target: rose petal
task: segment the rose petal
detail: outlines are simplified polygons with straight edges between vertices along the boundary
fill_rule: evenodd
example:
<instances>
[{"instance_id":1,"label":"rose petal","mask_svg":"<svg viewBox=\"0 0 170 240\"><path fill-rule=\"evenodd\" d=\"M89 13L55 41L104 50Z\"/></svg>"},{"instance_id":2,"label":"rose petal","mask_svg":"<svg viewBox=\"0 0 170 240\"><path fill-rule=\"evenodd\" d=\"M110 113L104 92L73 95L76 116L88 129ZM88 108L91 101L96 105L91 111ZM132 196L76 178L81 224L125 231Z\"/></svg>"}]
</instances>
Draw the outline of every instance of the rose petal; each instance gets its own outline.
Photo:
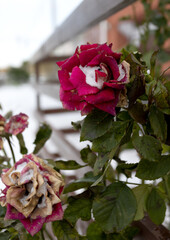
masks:
<instances>
[{"instance_id":1,"label":"rose petal","mask_svg":"<svg viewBox=\"0 0 170 240\"><path fill-rule=\"evenodd\" d=\"M105 44L100 45L98 48L99 51L102 51L109 56L115 57L114 58L118 61L119 61L122 54L120 53L113 52L111 49L112 45L111 43L109 46L105 43Z\"/></svg>"},{"instance_id":2,"label":"rose petal","mask_svg":"<svg viewBox=\"0 0 170 240\"><path fill-rule=\"evenodd\" d=\"M80 64L79 58L78 58L77 54L74 54L73 56L67 59L68 60L64 62L61 66L62 70L67 70L65 71L71 72L72 70L75 66L79 66Z\"/></svg>"},{"instance_id":3,"label":"rose petal","mask_svg":"<svg viewBox=\"0 0 170 240\"><path fill-rule=\"evenodd\" d=\"M61 85L62 85L62 88L66 91L74 89L73 85L72 84L69 79L70 77L69 73L68 72L63 70L59 70L58 73L59 80Z\"/></svg>"},{"instance_id":4,"label":"rose petal","mask_svg":"<svg viewBox=\"0 0 170 240\"><path fill-rule=\"evenodd\" d=\"M115 59L109 56L105 56L103 59L103 62L110 67L110 68L112 72L113 78L116 79L119 77L119 68L117 63Z\"/></svg>"},{"instance_id":5,"label":"rose petal","mask_svg":"<svg viewBox=\"0 0 170 240\"><path fill-rule=\"evenodd\" d=\"M115 99L115 95L113 90L111 89L105 89L103 90L102 90L96 94L89 95L85 96L85 99L88 103L93 104L97 104L107 102L112 100Z\"/></svg>"},{"instance_id":6,"label":"rose petal","mask_svg":"<svg viewBox=\"0 0 170 240\"><path fill-rule=\"evenodd\" d=\"M20 113L20 114L12 116L9 121L9 122L5 124L5 132L9 133L10 134L16 135L23 132L24 131L27 126L28 128L28 116L26 114Z\"/></svg>"},{"instance_id":7,"label":"rose petal","mask_svg":"<svg viewBox=\"0 0 170 240\"><path fill-rule=\"evenodd\" d=\"M98 47L99 44L88 44L84 45L81 45L80 48L81 51L84 51L89 49Z\"/></svg>"},{"instance_id":8,"label":"rose petal","mask_svg":"<svg viewBox=\"0 0 170 240\"><path fill-rule=\"evenodd\" d=\"M85 80L86 78L85 74L81 71L79 67L75 67L72 72L70 79L71 82L77 90L78 91L78 95L80 96L84 96L85 95L97 93L100 90L96 87L93 87L87 84Z\"/></svg>"},{"instance_id":9,"label":"rose petal","mask_svg":"<svg viewBox=\"0 0 170 240\"><path fill-rule=\"evenodd\" d=\"M63 219L63 213L64 215L61 203L59 203L53 206L53 211L51 215L47 216L45 222L50 222Z\"/></svg>"},{"instance_id":10,"label":"rose petal","mask_svg":"<svg viewBox=\"0 0 170 240\"><path fill-rule=\"evenodd\" d=\"M107 87L105 86L115 89L120 89L120 90L124 88L124 84L122 82L118 82L115 80L111 80L108 82L104 82L104 87Z\"/></svg>"},{"instance_id":11,"label":"rose petal","mask_svg":"<svg viewBox=\"0 0 170 240\"><path fill-rule=\"evenodd\" d=\"M28 219L24 219L20 220L23 225L28 232L33 236L34 235L38 232L40 231L43 226L43 225L45 222L45 218L34 219L34 220L27 218Z\"/></svg>"},{"instance_id":12,"label":"rose petal","mask_svg":"<svg viewBox=\"0 0 170 240\"><path fill-rule=\"evenodd\" d=\"M80 53L79 57L80 59L80 65L84 67L86 65L97 55L98 55L98 53L97 49L93 48L92 48L90 49L89 49Z\"/></svg>"},{"instance_id":13,"label":"rose petal","mask_svg":"<svg viewBox=\"0 0 170 240\"><path fill-rule=\"evenodd\" d=\"M5 217L5 219L16 219L20 220L25 219L25 216L21 213L17 211L14 207L9 204L7 204L7 209Z\"/></svg>"},{"instance_id":14,"label":"rose petal","mask_svg":"<svg viewBox=\"0 0 170 240\"><path fill-rule=\"evenodd\" d=\"M106 102L98 104L95 104L95 108L96 106L97 108L106 112L110 113L110 114L115 116L116 114L115 108L117 104L116 105L117 101L116 102L116 103L112 101L108 102Z\"/></svg>"}]
</instances>

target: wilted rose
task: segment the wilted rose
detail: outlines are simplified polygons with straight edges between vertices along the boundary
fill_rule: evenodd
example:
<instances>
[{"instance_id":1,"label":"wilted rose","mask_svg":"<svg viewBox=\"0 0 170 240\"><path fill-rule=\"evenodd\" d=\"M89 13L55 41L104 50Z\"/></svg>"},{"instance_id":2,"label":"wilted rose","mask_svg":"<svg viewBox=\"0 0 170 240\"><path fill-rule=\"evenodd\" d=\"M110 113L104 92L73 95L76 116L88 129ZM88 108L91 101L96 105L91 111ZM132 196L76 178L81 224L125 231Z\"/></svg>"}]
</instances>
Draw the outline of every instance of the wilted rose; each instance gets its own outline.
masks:
<instances>
[{"instance_id":1,"label":"wilted rose","mask_svg":"<svg viewBox=\"0 0 170 240\"><path fill-rule=\"evenodd\" d=\"M82 45L77 48L73 56L63 61L57 62L58 66L62 69L58 71L59 80L61 85L60 90L60 98L65 108L71 110L81 110L82 115L87 114L93 109L97 108L114 115L116 114L115 107L119 104L127 102L122 99L119 103L120 97L122 98L121 92L125 93L124 88L125 88L125 84L129 82L129 71L130 67L128 63L125 61L120 62L121 53L116 53L111 50L111 45L103 44L88 44L86 45Z\"/></svg>"},{"instance_id":2,"label":"wilted rose","mask_svg":"<svg viewBox=\"0 0 170 240\"><path fill-rule=\"evenodd\" d=\"M24 131L27 126L28 128L28 116L26 114L22 113L20 113L20 114L12 116L9 121L5 125L5 132L6 132L10 134L16 135L23 132Z\"/></svg>"},{"instance_id":3,"label":"wilted rose","mask_svg":"<svg viewBox=\"0 0 170 240\"><path fill-rule=\"evenodd\" d=\"M44 163L44 161L32 154L26 155L20 160L10 169L4 169L2 176L2 180L6 187L2 192L5 195L0 198L0 202L2 206L7 206L7 211L4 219L16 219L20 220L28 232L32 235L36 234L42 227L45 222L49 222L58 220L62 219L63 215L63 211L61 205L60 194L63 188L64 184L62 176L52 168Z\"/></svg>"},{"instance_id":4,"label":"wilted rose","mask_svg":"<svg viewBox=\"0 0 170 240\"><path fill-rule=\"evenodd\" d=\"M1 114L0 116L0 134L3 134L4 130L4 125L6 120L5 119Z\"/></svg>"}]
</instances>

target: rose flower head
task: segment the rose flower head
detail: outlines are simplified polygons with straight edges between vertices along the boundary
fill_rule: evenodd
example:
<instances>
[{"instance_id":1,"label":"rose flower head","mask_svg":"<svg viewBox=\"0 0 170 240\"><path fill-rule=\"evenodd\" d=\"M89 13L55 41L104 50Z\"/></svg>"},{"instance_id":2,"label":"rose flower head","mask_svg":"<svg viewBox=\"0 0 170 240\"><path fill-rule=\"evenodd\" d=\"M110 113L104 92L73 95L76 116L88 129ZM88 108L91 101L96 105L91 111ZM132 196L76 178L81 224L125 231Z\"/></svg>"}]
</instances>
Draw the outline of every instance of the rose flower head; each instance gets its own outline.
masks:
<instances>
[{"instance_id":1,"label":"rose flower head","mask_svg":"<svg viewBox=\"0 0 170 240\"><path fill-rule=\"evenodd\" d=\"M9 121L9 122L5 124L5 132L6 132L10 134L16 135L23 132L28 126L28 116L26 114L22 113L20 113L20 114L12 116Z\"/></svg>"},{"instance_id":2,"label":"rose flower head","mask_svg":"<svg viewBox=\"0 0 170 240\"><path fill-rule=\"evenodd\" d=\"M62 176L52 168L44 163L44 161L32 154L26 155L13 166L9 169L4 169L1 178L6 187L2 192L4 195L0 198L0 202L2 206L6 206L7 208L5 219L17 219L21 221L25 228L32 236L38 232L42 227L45 222L49 222L59 220L63 218L63 212L61 204L60 195L62 191L64 184Z\"/></svg>"},{"instance_id":3,"label":"rose flower head","mask_svg":"<svg viewBox=\"0 0 170 240\"><path fill-rule=\"evenodd\" d=\"M99 109L114 115L116 114L115 109L119 102L121 96L122 96L121 92L125 92L125 84L129 82L129 75L130 65L125 61L120 62L121 53L116 53L111 50L112 45L102 44L87 44L81 46L77 48L73 56L63 61L57 62L58 66L62 69L58 71L59 80L61 85L60 88L60 98L62 102L64 107L69 110L81 110L81 115L87 114L95 108Z\"/></svg>"}]
</instances>

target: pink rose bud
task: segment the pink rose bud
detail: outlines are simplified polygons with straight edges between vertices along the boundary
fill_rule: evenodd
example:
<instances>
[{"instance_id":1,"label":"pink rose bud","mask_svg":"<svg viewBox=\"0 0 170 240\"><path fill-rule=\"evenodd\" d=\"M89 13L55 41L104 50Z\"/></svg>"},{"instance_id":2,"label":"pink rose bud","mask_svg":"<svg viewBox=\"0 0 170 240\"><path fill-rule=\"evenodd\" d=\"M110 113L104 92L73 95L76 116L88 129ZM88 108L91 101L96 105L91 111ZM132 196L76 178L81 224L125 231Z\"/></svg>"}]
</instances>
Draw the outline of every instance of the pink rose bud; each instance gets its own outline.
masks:
<instances>
[{"instance_id":1,"label":"pink rose bud","mask_svg":"<svg viewBox=\"0 0 170 240\"><path fill-rule=\"evenodd\" d=\"M64 107L69 110L81 110L82 115L87 114L95 108L97 108L114 115L116 115L115 108L119 102L121 93L125 89L125 84L129 82L129 75L130 65L126 61L120 62L121 53L116 53L111 50L111 45L103 44L88 44L86 45L82 45L77 48L73 56L63 61L57 62L58 66L62 69L58 71L59 80L61 85L60 90L60 98L62 102ZM121 102L127 102L122 100L121 100Z\"/></svg>"},{"instance_id":2,"label":"pink rose bud","mask_svg":"<svg viewBox=\"0 0 170 240\"><path fill-rule=\"evenodd\" d=\"M9 133L10 134L16 135L23 132L24 131L27 126L28 128L28 116L26 114L20 113L20 114L12 116L9 121L9 122L5 124L5 132Z\"/></svg>"},{"instance_id":3,"label":"pink rose bud","mask_svg":"<svg viewBox=\"0 0 170 240\"><path fill-rule=\"evenodd\" d=\"M26 155L20 160L11 168L3 171L1 178L6 187L2 192L4 195L0 199L0 204L7 207L5 219L19 219L26 229L32 236L38 232L42 227L44 223L63 219L63 210L61 204L60 195L64 185L63 179L61 175L52 168L44 163L44 161L32 154Z\"/></svg>"}]
</instances>

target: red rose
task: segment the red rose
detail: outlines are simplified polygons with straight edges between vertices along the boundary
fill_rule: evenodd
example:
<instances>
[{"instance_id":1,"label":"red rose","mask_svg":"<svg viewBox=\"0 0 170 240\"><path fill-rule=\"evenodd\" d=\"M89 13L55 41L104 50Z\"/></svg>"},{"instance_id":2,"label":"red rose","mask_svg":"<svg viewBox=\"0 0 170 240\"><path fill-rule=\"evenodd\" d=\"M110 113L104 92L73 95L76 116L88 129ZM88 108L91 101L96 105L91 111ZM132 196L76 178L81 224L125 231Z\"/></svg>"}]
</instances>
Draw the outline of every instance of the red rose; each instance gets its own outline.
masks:
<instances>
[{"instance_id":1,"label":"red rose","mask_svg":"<svg viewBox=\"0 0 170 240\"><path fill-rule=\"evenodd\" d=\"M62 102L64 107L69 110L81 110L82 115L87 114L92 110L96 108L100 109L113 115L115 115L115 108L119 102L120 96L122 89L124 90L125 84L129 82L129 64L124 61L120 63L120 53L116 53L111 50L111 45L103 44L88 44L86 45L82 45L77 48L73 56L63 61L57 62L58 66L62 69L58 73L60 84L61 82L60 93L60 98Z\"/></svg>"}]
</instances>

